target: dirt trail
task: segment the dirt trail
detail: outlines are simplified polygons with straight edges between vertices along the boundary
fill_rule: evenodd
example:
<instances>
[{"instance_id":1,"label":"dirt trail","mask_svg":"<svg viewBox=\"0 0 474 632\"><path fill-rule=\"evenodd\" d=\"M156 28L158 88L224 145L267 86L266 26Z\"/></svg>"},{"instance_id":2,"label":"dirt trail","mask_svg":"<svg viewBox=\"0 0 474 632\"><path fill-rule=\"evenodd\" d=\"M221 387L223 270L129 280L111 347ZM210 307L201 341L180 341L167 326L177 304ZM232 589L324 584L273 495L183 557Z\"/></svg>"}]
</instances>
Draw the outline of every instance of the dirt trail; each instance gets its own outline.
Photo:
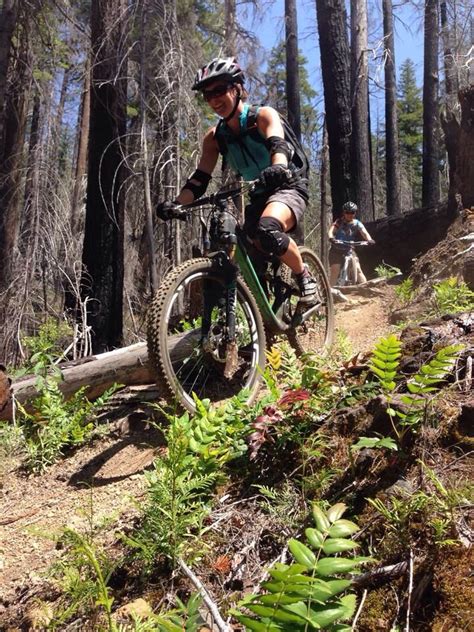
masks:
<instances>
[{"instance_id":1,"label":"dirt trail","mask_svg":"<svg viewBox=\"0 0 474 632\"><path fill-rule=\"evenodd\" d=\"M382 284L371 287L366 287L348 294L349 302L345 303L336 303L335 308L336 314L335 319L336 337L343 335L349 342L354 353L372 350L376 342L389 332L390 326L389 318L390 306L395 297L393 286Z\"/></svg>"},{"instance_id":2,"label":"dirt trail","mask_svg":"<svg viewBox=\"0 0 474 632\"><path fill-rule=\"evenodd\" d=\"M77 451L74 455L52 466L42 476L30 476L20 473L11 462L9 467L3 465L0 471L0 630L5 621L10 624L24 609L23 602L31 599L36 587L40 590L45 572L60 552L56 550L54 542L37 534L57 532L65 525L83 530L92 506L95 522L111 517L119 519L118 529L131 521L137 512L132 498L139 499L144 495L143 471L151 464L161 441L142 421L128 424L125 434L119 429L111 435ZM378 339L388 331L388 305L393 295L393 288L385 285L366 289L365 294L351 294L350 303L336 303L336 331L351 343L351 352L370 350Z\"/></svg>"}]
</instances>

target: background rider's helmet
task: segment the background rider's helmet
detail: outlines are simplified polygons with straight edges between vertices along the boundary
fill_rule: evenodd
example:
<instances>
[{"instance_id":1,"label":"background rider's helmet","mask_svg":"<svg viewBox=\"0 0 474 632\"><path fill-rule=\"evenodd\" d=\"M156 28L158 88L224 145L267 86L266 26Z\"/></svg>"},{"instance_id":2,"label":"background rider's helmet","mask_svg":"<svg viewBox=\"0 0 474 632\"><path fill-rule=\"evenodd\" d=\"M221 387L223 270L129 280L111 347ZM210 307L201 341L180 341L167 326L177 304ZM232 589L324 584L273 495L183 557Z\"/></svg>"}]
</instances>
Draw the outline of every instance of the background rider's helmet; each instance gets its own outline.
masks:
<instances>
[{"instance_id":1,"label":"background rider's helmet","mask_svg":"<svg viewBox=\"0 0 474 632\"><path fill-rule=\"evenodd\" d=\"M207 84L216 80L222 80L227 81L230 83L238 83L243 84L245 80L244 74L242 70L234 57L230 57L226 58L216 58L214 59L204 66L197 72L194 83L192 87L193 90L201 90Z\"/></svg>"},{"instance_id":2,"label":"background rider's helmet","mask_svg":"<svg viewBox=\"0 0 474 632\"><path fill-rule=\"evenodd\" d=\"M357 206L354 202L350 201L347 201L342 207L342 211L345 212L355 213L358 211L358 207Z\"/></svg>"}]
</instances>

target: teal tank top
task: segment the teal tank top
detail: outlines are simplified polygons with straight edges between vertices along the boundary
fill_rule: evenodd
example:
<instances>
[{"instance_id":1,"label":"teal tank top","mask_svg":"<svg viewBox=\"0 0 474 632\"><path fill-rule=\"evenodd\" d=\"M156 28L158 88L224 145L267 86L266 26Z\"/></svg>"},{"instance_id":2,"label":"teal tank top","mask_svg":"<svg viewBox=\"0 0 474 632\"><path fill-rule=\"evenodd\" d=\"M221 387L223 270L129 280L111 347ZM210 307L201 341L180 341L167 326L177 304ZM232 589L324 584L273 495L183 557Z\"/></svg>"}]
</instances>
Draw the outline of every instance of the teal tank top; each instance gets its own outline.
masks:
<instances>
[{"instance_id":1,"label":"teal tank top","mask_svg":"<svg viewBox=\"0 0 474 632\"><path fill-rule=\"evenodd\" d=\"M257 179L260 175L261 171L271 165L271 160L270 153L266 147L265 140L256 129L256 123L253 127L247 128L247 120L250 108L250 104L244 104L244 107L239 116L239 124L240 132L238 136L230 129L224 121L221 121L216 128L216 139L221 152L224 156L227 163L233 171L239 175L246 181Z\"/></svg>"}]
</instances>

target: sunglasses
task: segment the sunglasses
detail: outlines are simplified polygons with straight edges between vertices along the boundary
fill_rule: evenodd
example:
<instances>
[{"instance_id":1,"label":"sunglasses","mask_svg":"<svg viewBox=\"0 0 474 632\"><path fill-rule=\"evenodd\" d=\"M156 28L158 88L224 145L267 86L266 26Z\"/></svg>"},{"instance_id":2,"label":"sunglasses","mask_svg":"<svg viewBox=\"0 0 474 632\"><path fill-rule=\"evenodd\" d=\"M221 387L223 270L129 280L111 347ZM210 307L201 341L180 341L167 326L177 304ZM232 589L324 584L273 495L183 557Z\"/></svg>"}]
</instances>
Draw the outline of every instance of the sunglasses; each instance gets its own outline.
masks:
<instances>
[{"instance_id":1,"label":"sunglasses","mask_svg":"<svg viewBox=\"0 0 474 632\"><path fill-rule=\"evenodd\" d=\"M208 102L214 98L220 97L226 94L231 86L231 84L222 85L218 86L213 89L209 90L202 90L202 94L205 101Z\"/></svg>"},{"instance_id":2,"label":"sunglasses","mask_svg":"<svg viewBox=\"0 0 474 632\"><path fill-rule=\"evenodd\" d=\"M355 211L344 211L345 214L348 214L355 215Z\"/></svg>"}]
</instances>

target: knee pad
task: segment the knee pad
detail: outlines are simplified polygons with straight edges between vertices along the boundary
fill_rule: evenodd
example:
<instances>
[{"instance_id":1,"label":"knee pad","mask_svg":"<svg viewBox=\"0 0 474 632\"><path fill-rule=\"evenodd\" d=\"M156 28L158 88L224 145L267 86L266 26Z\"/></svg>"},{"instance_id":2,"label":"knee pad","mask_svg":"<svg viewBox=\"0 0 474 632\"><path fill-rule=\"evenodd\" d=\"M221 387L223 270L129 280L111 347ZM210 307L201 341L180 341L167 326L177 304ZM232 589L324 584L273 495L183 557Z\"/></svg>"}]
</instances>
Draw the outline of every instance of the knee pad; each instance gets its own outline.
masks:
<instances>
[{"instance_id":1,"label":"knee pad","mask_svg":"<svg viewBox=\"0 0 474 632\"><path fill-rule=\"evenodd\" d=\"M259 241L261 249L267 254L275 255L279 257L286 253L290 243L290 239L288 235L282 231L283 226L280 221L272 217L262 217L258 222L257 228L255 236Z\"/></svg>"}]
</instances>

